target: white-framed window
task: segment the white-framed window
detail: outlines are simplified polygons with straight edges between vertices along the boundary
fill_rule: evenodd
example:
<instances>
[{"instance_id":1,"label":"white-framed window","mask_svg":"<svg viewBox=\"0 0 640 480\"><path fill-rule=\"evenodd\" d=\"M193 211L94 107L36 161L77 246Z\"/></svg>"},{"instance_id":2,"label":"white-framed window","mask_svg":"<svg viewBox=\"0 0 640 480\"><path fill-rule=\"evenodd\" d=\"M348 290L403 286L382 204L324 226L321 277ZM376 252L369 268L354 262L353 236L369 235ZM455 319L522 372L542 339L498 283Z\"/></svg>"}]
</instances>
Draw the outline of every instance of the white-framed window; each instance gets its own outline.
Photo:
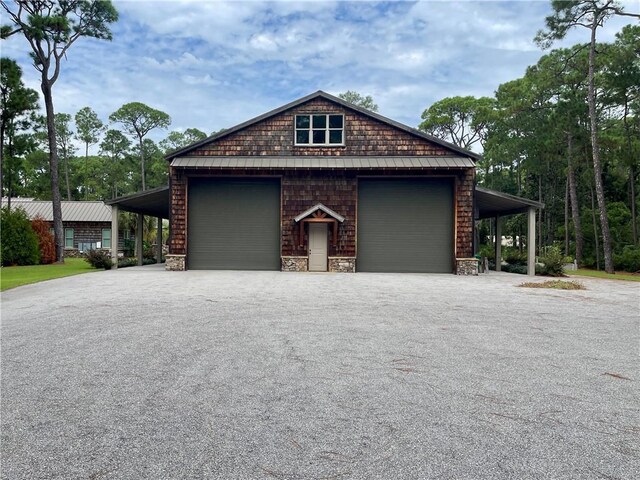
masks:
<instances>
[{"instance_id":1,"label":"white-framed window","mask_svg":"<svg viewBox=\"0 0 640 480\"><path fill-rule=\"evenodd\" d=\"M101 247L104 248L111 248L111 229L102 229L102 236Z\"/></svg>"},{"instance_id":2,"label":"white-framed window","mask_svg":"<svg viewBox=\"0 0 640 480\"><path fill-rule=\"evenodd\" d=\"M72 228L66 228L64 229L65 237L65 248L74 248L74 229Z\"/></svg>"},{"instance_id":3,"label":"white-framed window","mask_svg":"<svg viewBox=\"0 0 640 480\"><path fill-rule=\"evenodd\" d=\"M98 248L100 248L100 246L99 242L79 242L78 245L78 250L83 253L88 251L90 250L94 250Z\"/></svg>"},{"instance_id":4,"label":"white-framed window","mask_svg":"<svg viewBox=\"0 0 640 480\"><path fill-rule=\"evenodd\" d=\"M340 114L299 114L295 116L295 145L302 146L340 146L344 145L344 115Z\"/></svg>"}]
</instances>

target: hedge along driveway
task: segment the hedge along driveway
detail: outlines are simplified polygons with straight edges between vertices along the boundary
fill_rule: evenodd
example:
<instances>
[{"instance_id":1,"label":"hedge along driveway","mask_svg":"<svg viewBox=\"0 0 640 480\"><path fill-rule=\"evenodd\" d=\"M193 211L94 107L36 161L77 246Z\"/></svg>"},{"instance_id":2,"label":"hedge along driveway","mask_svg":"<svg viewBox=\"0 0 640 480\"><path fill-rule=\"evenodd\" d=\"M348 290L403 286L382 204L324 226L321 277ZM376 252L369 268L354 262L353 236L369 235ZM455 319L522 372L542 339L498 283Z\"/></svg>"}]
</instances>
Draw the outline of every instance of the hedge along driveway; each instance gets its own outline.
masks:
<instances>
[{"instance_id":1,"label":"hedge along driveway","mask_svg":"<svg viewBox=\"0 0 640 480\"><path fill-rule=\"evenodd\" d=\"M640 284L583 279L587 291L567 291L519 288L526 276L493 273L477 277L407 274L313 274L269 272L165 272L152 265L67 278L10 290L2 294L2 420L2 479L43 478L93 478L130 479L193 478L309 480L461 478L636 478L640 470L638 330Z\"/></svg>"},{"instance_id":2,"label":"hedge along driveway","mask_svg":"<svg viewBox=\"0 0 640 480\"><path fill-rule=\"evenodd\" d=\"M87 263L84 259L74 258L65 259L64 264L4 267L0 267L0 291L2 291L20 286L58 278L98 271Z\"/></svg>"}]
</instances>

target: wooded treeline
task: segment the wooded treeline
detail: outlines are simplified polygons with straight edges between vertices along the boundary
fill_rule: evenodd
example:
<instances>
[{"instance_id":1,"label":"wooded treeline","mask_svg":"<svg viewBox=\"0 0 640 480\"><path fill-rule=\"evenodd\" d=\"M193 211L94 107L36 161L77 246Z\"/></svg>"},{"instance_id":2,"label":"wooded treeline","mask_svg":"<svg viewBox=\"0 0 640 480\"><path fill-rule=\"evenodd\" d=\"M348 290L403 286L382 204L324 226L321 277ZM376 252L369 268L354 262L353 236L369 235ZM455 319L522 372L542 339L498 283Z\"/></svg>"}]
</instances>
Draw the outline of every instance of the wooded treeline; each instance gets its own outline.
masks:
<instances>
[{"instance_id":1,"label":"wooded treeline","mask_svg":"<svg viewBox=\"0 0 640 480\"><path fill-rule=\"evenodd\" d=\"M478 166L478 185L543 202L546 207L539 212L538 238L541 248L555 243L584 266L604 268L603 242L600 214L596 193L588 100L589 44L551 50L525 72L523 77L500 85L493 98L453 97L440 100L424 111L420 129L467 148L479 145L483 151L483 159ZM638 174L640 164L640 25L627 25L617 35L614 43L598 43L594 75L596 108L603 190L615 264L617 268L640 263L640 249L638 245ZM502 234L521 238L526 231L525 219L521 215L508 218ZM487 242L493 228L490 222L483 222L480 242Z\"/></svg>"},{"instance_id":2,"label":"wooded treeline","mask_svg":"<svg viewBox=\"0 0 640 480\"><path fill-rule=\"evenodd\" d=\"M60 192L63 200L105 200L142 190L167 185L168 166L163 157L168 152L204 138L208 135L197 129L188 129L184 132L172 131L159 143L145 137L150 128L166 128L171 120L167 114L139 103L125 105L111 115L112 123L108 125L88 106L74 113L55 113L55 120L57 153L60 160L59 177ZM3 157L3 196L32 197L39 199L51 199L49 164L49 155L45 122L37 107L37 92L27 89L22 85L14 84L5 89L5 74L9 72L19 72L19 67L13 61L3 58L2 79L2 95L9 100L2 105L10 105L18 95L32 99L25 109L2 124L4 128ZM98 155L88 155L89 148L97 146ZM145 160L144 183L141 165L142 151ZM141 138L137 131L143 133Z\"/></svg>"}]
</instances>

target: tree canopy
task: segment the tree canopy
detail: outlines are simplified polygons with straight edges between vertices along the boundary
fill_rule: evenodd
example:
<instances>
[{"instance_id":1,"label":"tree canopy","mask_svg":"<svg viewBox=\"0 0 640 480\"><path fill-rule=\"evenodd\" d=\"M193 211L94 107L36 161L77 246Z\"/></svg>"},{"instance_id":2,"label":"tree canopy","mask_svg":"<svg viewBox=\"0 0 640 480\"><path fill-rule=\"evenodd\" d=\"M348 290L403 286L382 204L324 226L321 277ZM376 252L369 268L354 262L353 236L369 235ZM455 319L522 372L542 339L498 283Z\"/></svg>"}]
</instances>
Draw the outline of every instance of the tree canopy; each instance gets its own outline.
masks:
<instances>
[{"instance_id":1,"label":"tree canopy","mask_svg":"<svg viewBox=\"0 0 640 480\"><path fill-rule=\"evenodd\" d=\"M339 94L338 97L350 103L355 105L369 110L374 112L378 112L378 106L370 94L365 96L355 91L348 90L348 91Z\"/></svg>"},{"instance_id":2,"label":"tree canopy","mask_svg":"<svg viewBox=\"0 0 640 480\"><path fill-rule=\"evenodd\" d=\"M142 190L146 190L145 149L143 146L143 139L150 131L156 128L167 128L171 123L171 119L168 114L139 102L132 102L124 105L109 116L111 122L122 124L125 132L132 136L137 137L141 167L141 172Z\"/></svg>"}]
</instances>

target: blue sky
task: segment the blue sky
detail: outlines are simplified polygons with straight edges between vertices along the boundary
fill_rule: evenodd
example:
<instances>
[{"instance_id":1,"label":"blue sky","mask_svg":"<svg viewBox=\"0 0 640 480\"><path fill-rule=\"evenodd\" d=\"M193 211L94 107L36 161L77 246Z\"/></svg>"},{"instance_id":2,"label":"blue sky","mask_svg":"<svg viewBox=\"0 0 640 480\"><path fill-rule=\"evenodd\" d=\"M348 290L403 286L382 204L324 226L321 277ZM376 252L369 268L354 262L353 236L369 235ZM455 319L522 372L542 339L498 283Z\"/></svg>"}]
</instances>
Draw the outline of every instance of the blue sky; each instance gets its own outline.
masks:
<instances>
[{"instance_id":1,"label":"blue sky","mask_svg":"<svg viewBox=\"0 0 640 480\"><path fill-rule=\"evenodd\" d=\"M490 96L501 83L523 76L526 67L536 62L543 53L531 40L550 11L549 1L527 1L327 2L230 2L159 0L153 1L114 1L121 18L113 27L113 42L82 39L71 48L54 91L55 111L73 114L88 104L105 122L109 114L127 102L140 101L171 114L173 131L194 127L208 132L231 126L319 89L335 94L351 89L374 97L381 114L415 127L423 110L441 98L458 95ZM37 73L30 64L26 41L19 36L2 43L2 55L16 59L22 65L27 85L39 91ZM611 19L599 35L599 41L612 41L616 32L630 19ZM588 30L575 30L559 46L588 41ZM628 2L628 9L635 11L637 2ZM153 138L163 138L160 131Z\"/></svg>"}]
</instances>

